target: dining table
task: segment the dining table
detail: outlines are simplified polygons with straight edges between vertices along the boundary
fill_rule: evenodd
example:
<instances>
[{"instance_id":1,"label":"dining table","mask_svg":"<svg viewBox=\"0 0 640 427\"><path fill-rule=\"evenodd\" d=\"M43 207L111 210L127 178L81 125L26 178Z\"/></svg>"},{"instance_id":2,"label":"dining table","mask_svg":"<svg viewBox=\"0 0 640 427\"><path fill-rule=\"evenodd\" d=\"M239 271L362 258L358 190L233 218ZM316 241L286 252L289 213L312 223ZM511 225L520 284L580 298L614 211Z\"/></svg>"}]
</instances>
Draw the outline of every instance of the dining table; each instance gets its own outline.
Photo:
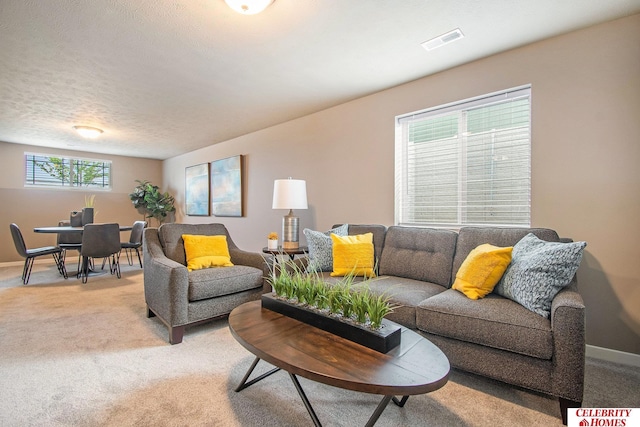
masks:
<instances>
[{"instance_id":1,"label":"dining table","mask_svg":"<svg viewBox=\"0 0 640 427\"><path fill-rule=\"evenodd\" d=\"M45 226L43 227L34 227L34 232L38 233L61 234L79 234L83 232L84 228L83 226ZM119 227L120 231L131 231L134 225L120 225ZM77 274L79 277L79 269ZM104 268L104 261L103 266Z\"/></svg>"},{"instance_id":2,"label":"dining table","mask_svg":"<svg viewBox=\"0 0 640 427\"><path fill-rule=\"evenodd\" d=\"M33 232L40 233L62 234L71 233L82 233L84 228L84 227L80 226L76 227L70 226L47 226L43 227L35 227ZM133 226L131 225L120 225L120 231L131 231Z\"/></svg>"}]
</instances>

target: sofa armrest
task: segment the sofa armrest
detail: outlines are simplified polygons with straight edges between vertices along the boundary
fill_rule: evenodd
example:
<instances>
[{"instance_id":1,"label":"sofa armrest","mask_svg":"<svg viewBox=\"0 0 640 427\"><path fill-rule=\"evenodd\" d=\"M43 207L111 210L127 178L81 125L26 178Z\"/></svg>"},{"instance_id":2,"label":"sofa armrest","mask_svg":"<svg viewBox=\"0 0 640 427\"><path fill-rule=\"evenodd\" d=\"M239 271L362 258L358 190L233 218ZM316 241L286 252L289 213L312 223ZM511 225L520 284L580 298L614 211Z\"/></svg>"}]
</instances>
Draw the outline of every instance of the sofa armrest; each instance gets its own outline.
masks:
<instances>
[{"instance_id":1,"label":"sofa armrest","mask_svg":"<svg viewBox=\"0 0 640 427\"><path fill-rule=\"evenodd\" d=\"M551 325L554 343L554 354L553 358L554 368L552 387L555 395L577 402L582 401L584 386L585 352L585 308L583 300L574 284L559 292L552 302L551 313Z\"/></svg>"},{"instance_id":2,"label":"sofa armrest","mask_svg":"<svg viewBox=\"0 0 640 427\"><path fill-rule=\"evenodd\" d=\"M144 268L144 289L146 303L157 315L172 326L182 325L188 323L188 270L185 266L165 256L163 249L158 237L158 231L154 228L144 229L143 240Z\"/></svg>"}]
</instances>

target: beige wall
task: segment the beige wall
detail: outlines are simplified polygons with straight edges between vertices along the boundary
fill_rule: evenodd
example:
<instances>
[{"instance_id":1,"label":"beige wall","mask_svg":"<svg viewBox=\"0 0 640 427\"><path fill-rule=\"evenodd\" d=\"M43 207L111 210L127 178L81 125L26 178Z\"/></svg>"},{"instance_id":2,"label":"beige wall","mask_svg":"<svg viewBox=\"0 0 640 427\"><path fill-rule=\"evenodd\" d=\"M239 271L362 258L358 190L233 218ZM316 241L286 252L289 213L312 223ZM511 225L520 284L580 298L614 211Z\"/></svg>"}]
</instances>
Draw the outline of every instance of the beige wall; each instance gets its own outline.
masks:
<instances>
[{"instance_id":1,"label":"beige wall","mask_svg":"<svg viewBox=\"0 0 640 427\"><path fill-rule=\"evenodd\" d=\"M0 200L2 204L0 211L0 241L5 242L0 247L0 262L21 260L15 249L10 233L8 224L14 222L20 227L28 247L35 247L55 244L56 235L34 233L33 228L37 226L57 225L58 220L69 218L70 211L81 209L85 203L85 196L95 194L95 222L117 222L123 224L130 224L143 218L133 207L128 196L136 185L135 179L146 179L161 186L162 181L162 161L69 151L0 142L0 156L2 163L0 170ZM109 191L96 191L24 188L24 156L25 152L52 154L75 155L81 157L98 158L112 161L113 189ZM128 232L124 232L121 237L128 240Z\"/></svg>"},{"instance_id":2,"label":"beige wall","mask_svg":"<svg viewBox=\"0 0 640 427\"><path fill-rule=\"evenodd\" d=\"M311 115L165 161L163 167L164 185L176 194L180 212L177 220L185 222L221 222L227 225L236 243L249 250L258 250L264 246L268 231L278 231L285 212L271 210L273 179L290 177L307 180L309 209L297 211L303 227L325 229L338 222L394 224L394 116L421 109L525 84L532 83L532 225L554 228L562 235L589 242L578 276L587 307L587 344L640 354L640 167L640 119L640 14L523 47L468 64ZM184 167L237 154L246 155L246 215L242 218L184 217Z\"/></svg>"}]
</instances>

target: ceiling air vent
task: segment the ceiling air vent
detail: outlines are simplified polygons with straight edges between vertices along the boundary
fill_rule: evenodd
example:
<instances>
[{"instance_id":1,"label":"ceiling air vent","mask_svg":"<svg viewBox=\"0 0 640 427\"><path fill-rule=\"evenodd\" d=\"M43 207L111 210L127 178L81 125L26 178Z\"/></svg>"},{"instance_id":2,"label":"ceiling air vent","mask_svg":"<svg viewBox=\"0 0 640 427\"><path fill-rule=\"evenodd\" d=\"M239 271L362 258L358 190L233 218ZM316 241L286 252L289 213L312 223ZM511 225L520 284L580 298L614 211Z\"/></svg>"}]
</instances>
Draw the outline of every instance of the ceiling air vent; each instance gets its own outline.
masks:
<instances>
[{"instance_id":1,"label":"ceiling air vent","mask_svg":"<svg viewBox=\"0 0 640 427\"><path fill-rule=\"evenodd\" d=\"M425 48L428 51L435 49L444 45L460 39L464 37L464 36L460 29L458 28L435 38L421 43L421 46Z\"/></svg>"}]
</instances>

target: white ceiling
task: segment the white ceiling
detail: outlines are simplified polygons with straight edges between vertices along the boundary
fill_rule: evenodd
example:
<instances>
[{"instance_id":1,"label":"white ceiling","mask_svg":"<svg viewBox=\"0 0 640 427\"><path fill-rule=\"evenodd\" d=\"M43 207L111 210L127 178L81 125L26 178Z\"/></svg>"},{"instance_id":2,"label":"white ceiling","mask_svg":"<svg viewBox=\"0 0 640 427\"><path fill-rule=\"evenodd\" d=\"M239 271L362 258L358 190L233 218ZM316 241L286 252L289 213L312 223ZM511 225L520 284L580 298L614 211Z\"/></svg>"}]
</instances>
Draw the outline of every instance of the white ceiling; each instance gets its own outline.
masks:
<instances>
[{"instance_id":1,"label":"white ceiling","mask_svg":"<svg viewBox=\"0 0 640 427\"><path fill-rule=\"evenodd\" d=\"M640 12L640 0L276 0L263 14L242 16L228 8L223 0L0 0L0 141L157 159L164 159L230 139L505 50L604 21ZM424 51L420 43L454 29L460 27L466 38L430 52ZM72 125L89 125L105 130L98 140L84 140L73 132Z\"/></svg>"}]
</instances>

